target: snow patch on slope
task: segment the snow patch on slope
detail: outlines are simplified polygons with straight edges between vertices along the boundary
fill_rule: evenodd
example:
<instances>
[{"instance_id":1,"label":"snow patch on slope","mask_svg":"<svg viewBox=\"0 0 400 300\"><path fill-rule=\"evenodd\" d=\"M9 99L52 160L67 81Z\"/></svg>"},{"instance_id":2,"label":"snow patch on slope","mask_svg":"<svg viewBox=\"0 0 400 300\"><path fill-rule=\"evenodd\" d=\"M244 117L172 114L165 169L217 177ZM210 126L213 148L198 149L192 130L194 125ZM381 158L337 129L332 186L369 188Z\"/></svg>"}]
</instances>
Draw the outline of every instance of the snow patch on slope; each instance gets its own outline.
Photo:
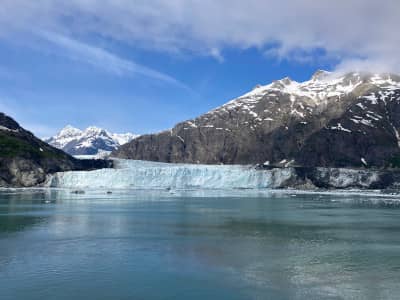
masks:
<instances>
[{"instance_id":1,"label":"snow patch on slope","mask_svg":"<svg viewBox=\"0 0 400 300\"><path fill-rule=\"evenodd\" d=\"M7 127L3 126L0 126L0 130L13 132L17 132L20 130L16 129L11 129Z\"/></svg>"},{"instance_id":2,"label":"snow patch on slope","mask_svg":"<svg viewBox=\"0 0 400 300\"><path fill-rule=\"evenodd\" d=\"M259 85L251 91L241 96L230 101L224 105L214 110L215 111L222 109L231 109L243 107L244 108L257 103L265 96L275 97L279 94L289 94L291 105L299 98L307 98L311 100L317 105L322 103L332 97L341 97L351 93L359 86L364 83L369 83L380 87L388 91L392 91L396 89L400 88L400 82L394 81L390 76L377 74L368 76L364 74L354 73L350 73L342 76L338 76L329 72L320 70L315 73L311 80L300 82L294 81L287 77L283 79L275 81L267 85ZM374 96L370 95L367 100L376 101Z\"/></svg>"}]
</instances>

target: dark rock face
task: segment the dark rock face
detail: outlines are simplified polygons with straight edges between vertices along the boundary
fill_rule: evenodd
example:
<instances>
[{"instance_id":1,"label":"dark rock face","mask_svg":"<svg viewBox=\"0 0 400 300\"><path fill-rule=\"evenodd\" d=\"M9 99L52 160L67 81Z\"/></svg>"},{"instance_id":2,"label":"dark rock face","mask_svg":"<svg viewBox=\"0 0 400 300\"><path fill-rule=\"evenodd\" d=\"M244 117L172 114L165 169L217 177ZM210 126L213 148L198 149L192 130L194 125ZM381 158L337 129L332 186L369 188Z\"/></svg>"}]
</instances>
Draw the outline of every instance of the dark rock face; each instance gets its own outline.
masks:
<instances>
[{"instance_id":1,"label":"dark rock face","mask_svg":"<svg viewBox=\"0 0 400 300\"><path fill-rule=\"evenodd\" d=\"M294 179L287 187L302 188L307 185L312 189L316 188L329 189L344 189L348 188L367 189L392 189L399 190L400 178L400 170L378 170L358 169L336 168L326 168L304 167L294 167Z\"/></svg>"},{"instance_id":2,"label":"dark rock face","mask_svg":"<svg viewBox=\"0 0 400 300\"><path fill-rule=\"evenodd\" d=\"M379 90L371 93L376 97L376 103L369 100L362 96L357 98L355 102L348 106L348 107L340 117L332 120L321 130L312 134L305 142L305 145L297 158L298 162L303 165L326 166L346 167L349 166L357 167L366 166L387 167L393 164L392 160L399 156L400 152L398 136L398 130L400 130L400 89L398 89L386 100ZM338 126L340 123L342 130L330 130ZM361 159L363 157L367 165L364 164Z\"/></svg>"},{"instance_id":3,"label":"dark rock face","mask_svg":"<svg viewBox=\"0 0 400 300\"><path fill-rule=\"evenodd\" d=\"M265 86L259 86L249 93L232 101L195 119L180 123L170 130L158 134L144 135L121 147L112 154L120 158L169 162L201 163L212 164L251 164L264 163L274 166L350 167L400 167L400 76L385 74L377 75L353 73L336 77L325 72L317 72L310 81L298 83L286 78Z\"/></svg>"},{"instance_id":4,"label":"dark rock face","mask_svg":"<svg viewBox=\"0 0 400 300\"><path fill-rule=\"evenodd\" d=\"M36 185L45 181L47 174L61 171L76 170L86 170L111 167L112 163L108 161L96 160L78 160L38 139L31 133L23 129L19 124L9 117L0 112L0 186L6 187L10 186L19 187L27 187Z\"/></svg>"}]
</instances>

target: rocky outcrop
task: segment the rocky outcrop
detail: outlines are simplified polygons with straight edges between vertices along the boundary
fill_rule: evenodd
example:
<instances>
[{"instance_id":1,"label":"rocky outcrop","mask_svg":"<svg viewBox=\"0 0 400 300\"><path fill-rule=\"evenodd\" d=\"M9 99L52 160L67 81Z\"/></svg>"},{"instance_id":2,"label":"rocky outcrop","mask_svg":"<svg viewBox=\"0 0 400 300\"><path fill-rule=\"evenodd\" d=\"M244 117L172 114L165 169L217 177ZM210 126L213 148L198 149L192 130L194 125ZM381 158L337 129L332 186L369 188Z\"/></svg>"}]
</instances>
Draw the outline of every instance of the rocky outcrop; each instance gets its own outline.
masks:
<instances>
[{"instance_id":1,"label":"rocky outcrop","mask_svg":"<svg viewBox=\"0 0 400 300\"><path fill-rule=\"evenodd\" d=\"M81 160L75 159L62 151L52 147L34 136L33 134L25 130L16 122L11 118L0 112L0 187L28 187L37 185L44 182L48 174L62 171L75 170L88 170L111 167L113 162L100 160Z\"/></svg>"},{"instance_id":2,"label":"rocky outcrop","mask_svg":"<svg viewBox=\"0 0 400 300\"><path fill-rule=\"evenodd\" d=\"M283 188L288 187L294 188L309 189L321 188L324 189L346 189L350 188L361 189L394 189L398 190L400 187L400 170L382 170L360 169L339 168L305 167L294 167L291 180L287 182L286 186L282 186Z\"/></svg>"},{"instance_id":3,"label":"rocky outcrop","mask_svg":"<svg viewBox=\"0 0 400 300\"><path fill-rule=\"evenodd\" d=\"M155 134L141 136L113 152L114 157L165 162L220 164L263 164L281 167L286 166L327 167L343 168L341 167L365 168L372 167L383 168L400 166L400 76L385 74L378 75L354 73L338 76L321 71L315 74L311 80L301 83L286 78L264 86L258 86L252 91L232 101L197 118L180 123L170 130Z\"/></svg>"}]
</instances>

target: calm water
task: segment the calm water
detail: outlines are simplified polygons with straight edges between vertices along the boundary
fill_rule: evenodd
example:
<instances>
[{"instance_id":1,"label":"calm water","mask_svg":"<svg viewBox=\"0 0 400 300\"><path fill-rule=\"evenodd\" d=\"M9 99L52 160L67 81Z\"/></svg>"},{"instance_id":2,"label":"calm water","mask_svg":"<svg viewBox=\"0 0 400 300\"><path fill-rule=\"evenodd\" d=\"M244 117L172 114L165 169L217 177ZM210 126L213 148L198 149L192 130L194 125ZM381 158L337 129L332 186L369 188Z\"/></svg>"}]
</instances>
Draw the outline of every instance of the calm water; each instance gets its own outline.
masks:
<instances>
[{"instance_id":1,"label":"calm water","mask_svg":"<svg viewBox=\"0 0 400 300\"><path fill-rule=\"evenodd\" d=\"M0 192L0 299L58 299L303 299L400 299L400 209L395 198L390 199L352 195L296 195L239 191L233 192L114 192L110 194L100 191L77 195L64 191L4 191Z\"/></svg>"}]
</instances>

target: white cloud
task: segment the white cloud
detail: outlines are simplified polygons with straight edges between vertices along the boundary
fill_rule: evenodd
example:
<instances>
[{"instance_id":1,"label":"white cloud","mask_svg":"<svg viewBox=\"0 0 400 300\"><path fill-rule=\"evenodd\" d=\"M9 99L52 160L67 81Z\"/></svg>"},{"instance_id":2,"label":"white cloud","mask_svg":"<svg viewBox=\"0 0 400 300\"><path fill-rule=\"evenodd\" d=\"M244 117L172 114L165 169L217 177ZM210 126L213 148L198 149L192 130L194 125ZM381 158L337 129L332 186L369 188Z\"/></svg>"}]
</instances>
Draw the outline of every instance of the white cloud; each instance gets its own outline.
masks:
<instances>
[{"instance_id":1,"label":"white cloud","mask_svg":"<svg viewBox=\"0 0 400 300\"><path fill-rule=\"evenodd\" d=\"M245 48L258 47L263 53L270 48L271 44L278 45L271 53L275 53L281 58L307 59L313 49L324 49L328 56L340 57L342 68L346 66L365 68L379 67L393 71L400 71L400 59L397 48L400 44L400 36L396 32L400 25L398 14L400 10L400 2L396 0L346 0L326 1L304 0L243 0L140 0L136 1L124 0L35 0L3 0L0 9L0 34L6 35L19 30L44 30L52 32L61 32L68 36L84 36L92 34L121 41L135 47L141 47L154 50L175 52L186 51L196 54L210 55L222 60L221 51L229 47Z\"/></svg>"},{"instance_id":2,"label":"white cloud","mask_svg":"<svg viewBox=\"0 0 400 300\"><path fill-rule=\"evenodd\" d=\"M221 49L215 48L211 48L210 51L209 55L214 58L219 62L221 63L224 62L224 58L220 50Z\"/></svg>"}]
</instances>

